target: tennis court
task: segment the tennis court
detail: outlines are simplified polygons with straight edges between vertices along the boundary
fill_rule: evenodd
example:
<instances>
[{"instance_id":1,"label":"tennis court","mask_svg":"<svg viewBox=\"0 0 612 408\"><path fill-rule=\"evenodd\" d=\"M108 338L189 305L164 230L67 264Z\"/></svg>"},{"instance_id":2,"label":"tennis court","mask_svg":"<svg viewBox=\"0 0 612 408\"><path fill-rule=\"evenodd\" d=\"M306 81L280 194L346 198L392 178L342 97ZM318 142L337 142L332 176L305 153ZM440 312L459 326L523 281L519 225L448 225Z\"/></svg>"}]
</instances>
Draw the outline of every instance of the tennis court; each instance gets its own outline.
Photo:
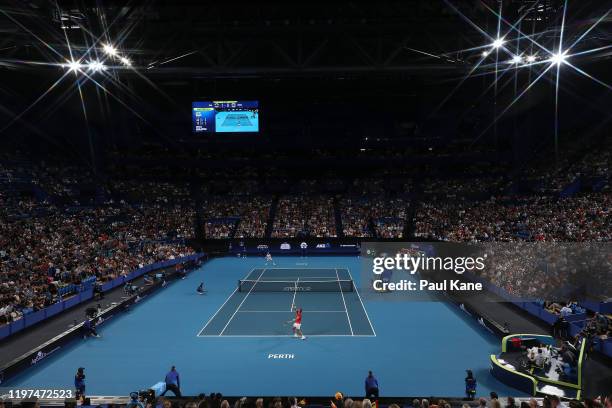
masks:
<instances>
[{"instance_id":1,"label":"tennis court","mask_svg":"<svg viewBox=\"0 0 612 408\"><path fill-rule=\"evenodd\" d=\"M252 124L247 115L242 113L238 113L240 114L229 114L224 118L222 124L220 125L225 127L229 126L239 126L243 125L248 126L252 126Z\"/></svg>"},{"instance_id":2,"label":"tennis court","mask_svg":"<svg viewBox=\"0 0 612 408\"><path fill-rule=\"evenodd\" d=\"M258 119L253 112L247 111L219 111L216 115L216 128L217 132L255 132L259 130Z\"/></svg>"},{"instance_id":3,"label":"tennis court","mask_svg":"<svg viewBox=\"0 0 612 408\"><path fill-rule=\"evenodd\" d=\"M284 337L292 335L290 322L297 308L302 308L304 314L303 331L306 336L375 336L375 332L351 275L348 269L319 268L315 269L293 268L281 268L263 269L254 269L243 279L238 281L236 289L198 333L199 337L214 336L258 337Z\"/></svg>"},{"instance_id":4,"label":"tennis court","mask_svg":"<svg viewBox=\"0 0 612 408\"><path fill-rule=\"evenodd\" d=\"M38 362L22 375L2 385L26 388L42 384L55 388L71 388L77 367L86 367L88 392L93 395L118 395L148 387L163 379L170 366L175 365L180 373L182 393L192 395L219 391L226 395L331 395L339 390L352 395L361 395L364 377L370 368L377 375L384 395L456 395L464 390L465 369L472 369L478 380L480 396L494 390L499 393L517 395L516 391L499 382L489 375L490 354L499 353L499 339L485 330L455 306L440 302L400 302L368 298L361 292L360 259L356 257L277 257L275 266L268 269L262 257L212 259L184 279L172 282L164 289L133 306L129 311L106 322L98 328L102 338L79 339ZM294 315L289 311L295 294L295 305L304 308L303 327L307 340L291 338L291 325L284 324ZM279 278L296 286L297 280L322 281L317 291L279 291L278 283L267 283ZM325 292L326 286L353 279L354 292L346 291L348 283L342 283L342 291ZM195 290L202 281L208 293L199 296ZM260 281L251 292L252 283L246 282L239 288L239 280L256 280ZM265 292L260 284L276 286Z\"/></svg>"}]
</instances>

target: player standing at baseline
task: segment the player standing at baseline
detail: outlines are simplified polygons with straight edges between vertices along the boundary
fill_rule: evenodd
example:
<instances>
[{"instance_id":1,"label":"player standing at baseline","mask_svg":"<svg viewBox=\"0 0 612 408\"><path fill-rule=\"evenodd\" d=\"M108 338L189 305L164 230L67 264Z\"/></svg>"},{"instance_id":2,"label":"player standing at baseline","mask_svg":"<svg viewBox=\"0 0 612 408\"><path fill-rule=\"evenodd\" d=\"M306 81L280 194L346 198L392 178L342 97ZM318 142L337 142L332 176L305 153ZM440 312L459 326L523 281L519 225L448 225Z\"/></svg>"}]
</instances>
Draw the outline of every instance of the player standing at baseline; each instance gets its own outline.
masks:
<instances>
[{"instance_id":1,"label":"player standing at baseline","mask_svg":"<svg viewBox=\"0 0 612 408\"><path fill-rule=\"evenodd\" d=\"M270 263L274 266L276 266L275 262L273 260L272 256L270 252L267 252L265 258L265 263L266 267Z\"/></svg>"},{"instance_id":2,"label":"player standing at baseline","mask_svg":"<svg viewBox=\"0 0 612 408\"><path fill-rule=\"evenodd\" d=\"M301 331L302 317L302 308L297 308L295 317L293 320L293 329L294 337L299 337L303 340L307 339L305 338L307 337L303 335L302 329Z\"/></svg>"}]
</instances>

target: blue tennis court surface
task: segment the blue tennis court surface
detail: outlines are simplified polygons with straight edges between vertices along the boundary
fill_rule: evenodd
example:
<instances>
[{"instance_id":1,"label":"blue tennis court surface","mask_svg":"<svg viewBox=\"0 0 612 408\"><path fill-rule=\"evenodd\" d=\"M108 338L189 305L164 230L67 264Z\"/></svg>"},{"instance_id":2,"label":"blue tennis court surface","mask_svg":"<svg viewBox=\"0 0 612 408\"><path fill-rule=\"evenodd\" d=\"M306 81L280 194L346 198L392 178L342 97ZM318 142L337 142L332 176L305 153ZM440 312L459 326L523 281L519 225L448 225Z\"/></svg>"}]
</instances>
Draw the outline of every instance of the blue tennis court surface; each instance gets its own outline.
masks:
<instances>
[{"instance_id":1,"label":"blue tennis court surface","mask_svg":"<svg viewBox=\"0 0 612 408\"><path fill-rule=\"evenodd\" d=\"M297 268L273 268L253 269L197 335L202 336L285 337L291 334L289 321L295 314L294 309L302 308L304 313L303 330L307 336L374 336L375 332L348 269L295 267Z\"/></svg>"},{"instance_id":2,"label":"blue tennis court surface","mask_svg":"<svg viewBox=\"0 0 612 408\"><path fill-rule=\"evenodd\" d=\"M110 320L100 327L102 338L81 340L57 351L5 386L60 388L71 387L77 367L85 367L88 395L124 395L128 392L146 388L162 380L171 365L176 365L180 374L183 394L220 392L226 395L330 395L340 390L350 395L361 396L367 370L373 370L380 381L382 396L418 395L463 395L465 369L472 369L478 381L478 395L485 395L494 390L503 395L521 394L503 385L489 375L489 355L499 353L500 341L454 306L436 302L394 302L359 298L360 258L342 257L280 258L268 269L262 258L222 258L211 260L183 280L177 281L132 307L131 311ZM316 285L310 281L328 281L331 285L352 278L356 289L330 292L318 291L258 290L259 282L283 281L295 285L298 277L301 286ZM285 323L292 317L291 304L304 308L304 341L291 337L291 326ZM256 280L260 278L254 289L248 283L239 290L238 283L241 279ZM196 288L203 280L207 289L206 295L197 295Z\"/></svg>"},{"instance_id":3,"label":"blue tennis court surface","mask_svg":"<svg viewBox=\"0 0 612 408\"><path fill-rule=\"evenodd\" d=\"M257 115L249 111L221 111L216 113L216 132L257 132L259 129Z\"/></svg>"}]
</instances>

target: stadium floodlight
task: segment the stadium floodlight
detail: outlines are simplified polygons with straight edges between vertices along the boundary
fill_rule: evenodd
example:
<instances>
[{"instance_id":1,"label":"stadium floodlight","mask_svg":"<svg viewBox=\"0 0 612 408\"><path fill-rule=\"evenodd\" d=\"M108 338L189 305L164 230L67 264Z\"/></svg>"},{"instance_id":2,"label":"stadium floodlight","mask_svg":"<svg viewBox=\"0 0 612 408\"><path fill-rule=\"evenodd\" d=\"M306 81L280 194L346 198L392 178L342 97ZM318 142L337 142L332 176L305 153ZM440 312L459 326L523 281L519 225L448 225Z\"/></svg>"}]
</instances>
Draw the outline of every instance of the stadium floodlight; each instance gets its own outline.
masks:
<instances>
[{"instance_id":1,"label":"stadium floodlight","mask_svg":"<svg viewBox=\"0 0 612 408\"><path fill-rule=\"evenodd\" d=\"M96 60L93 60L88 63L88 67L90 71L95 72L101 71L106 69L105 65L101 62Z\"/></svg>"},{"instance_id":2,"label":"stadium floodlight","mask_svg":"<svg viewBox=\"0 0 612 408\"><path fill-rule=\"evenodd\" d=\"M551 58L550 59L550 63L551 61L553 65L560 65L566 61L567 57L564 51L562 54L560 51L559 53L553 54Z\"/></svg>"},{"instance_id":3,"label":"stadium floodlight","mask_svg":"<svg viewBox=\"0 0 612 408\"><path fill-rule=\"evenodd\" d=\"M496 49L498 49L502 47L504 43L504 40L502 38L498 38L492 43L492 47Z\"/></svg>"},{"instance_id":4,"label":"stadium floodlight","mask_svg":"<svg viewBox=\"0 0 612 408\"><path fill-rule=\"evenodd\" d=\"M512 63L519 64L522 62L522 57L519 55L514 55L512 59Z\"/></svg>"},{"instance_id":5,"label":"stadium floodlight","mask_svg":"<svg viewBox=\"0 0 612 408\"><path fill-rule=\"evenodd\" d=\"M527 55L526 61L530 63L532 63L536 61L536 56L534 55L529 55L528 57Z\"/></svg>"},{"instance_id":6,"label":"stadium floodlight","mask_svg":"<svg viewBox=\"0 0 612 408\"><path fill-rule=\"evenodd\" d=\"M122 63L126 66L131 66L131 61L126 57L121 57L120 59L121 63Z\"/></svg>"},{"instance_id":7,"label":"stadium floodlight","mask_svg":"<svg viewBox=\"0 0 612 408\"><path fill-rule=\"evenodd\" d=\"M64 66L68 67L69 70L75 72L75 73L82 68L82 64L78 60L76 61L72 59L71 60L67 60L67 64Z\"/></svg>"},{"instance_id":8,"label":"stadium floodlight","mask_svg":"<svg viewBox=\"0 0 612 408\"><path fill-rule=\"evenodd\" d=\"M489 52L487 51L483 51L482 53L482 57L485 58L489 55Z\"/></svg>"},{"instance_id":9,"label":"stadium floodlight","mask_svg":"<svg viewBox=\"0 0 612 408\"><path fill-rule=\"evenodd\" d=\"M117 50L113 45L109 44L104 44L103 46L103 50L107 55L112 56L116 56L117 54Z\"/></svg>"}]
</instances>

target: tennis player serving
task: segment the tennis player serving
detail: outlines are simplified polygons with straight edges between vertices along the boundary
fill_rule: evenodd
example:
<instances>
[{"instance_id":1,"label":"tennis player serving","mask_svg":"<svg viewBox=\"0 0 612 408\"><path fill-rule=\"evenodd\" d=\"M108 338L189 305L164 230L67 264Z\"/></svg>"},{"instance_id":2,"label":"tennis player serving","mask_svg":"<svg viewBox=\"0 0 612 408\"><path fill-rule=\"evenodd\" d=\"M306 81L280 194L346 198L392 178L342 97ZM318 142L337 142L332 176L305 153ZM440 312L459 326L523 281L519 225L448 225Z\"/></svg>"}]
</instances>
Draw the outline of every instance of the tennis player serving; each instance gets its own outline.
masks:
<instances>
[{"instance_id":1,"label":"tennis player serving","mask_svg":"<svg viewBox=\"0 0 612 408\"><path fill-rule=\"evenodd\" d=\"M297 308L295 317L293 320L293 329L294 337L299 337L303 340L307 339L306 338L303 334L302 329L301 331L302 319L302 308Z\"/></svg>"}]
</instances>

